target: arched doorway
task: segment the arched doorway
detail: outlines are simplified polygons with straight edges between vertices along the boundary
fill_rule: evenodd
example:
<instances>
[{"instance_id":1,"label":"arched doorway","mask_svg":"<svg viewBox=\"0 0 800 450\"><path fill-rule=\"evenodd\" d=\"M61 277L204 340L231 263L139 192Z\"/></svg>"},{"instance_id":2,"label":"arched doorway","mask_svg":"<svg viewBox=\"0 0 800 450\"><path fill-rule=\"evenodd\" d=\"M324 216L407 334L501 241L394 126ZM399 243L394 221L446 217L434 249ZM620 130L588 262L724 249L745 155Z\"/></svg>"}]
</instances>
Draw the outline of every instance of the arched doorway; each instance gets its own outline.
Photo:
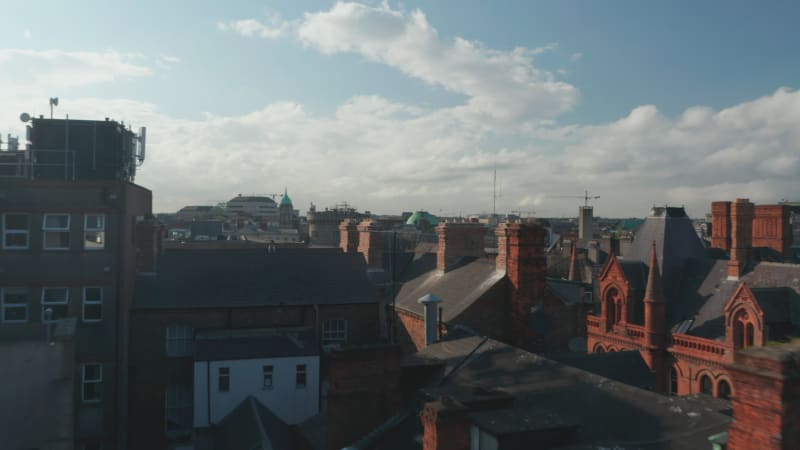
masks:
<instances>
[{"instance_id":1,"label":"arched doorway","mask_svg":"<svg viewBox=\"0 0 800 450\"><path fill-rule=\"evenodd\" d=\"M713 383L710 376L704 374L700 379L700 392L707 395L713 396Z\"/></svg>"},{"instance_id":2,"label":"arched doorway","mask_svg":"<svg viewBox=\"0 0 800 450\"><path fill-rule=\"evenodd\" d=\"M678 373L675 367L672 367L669 374L670 376L669 393L673 395L678 395Z\"/></svg>"},{"instance_id":3,"label":"arched doorway","mask_svg":"<svg viewBox=\"0 0 800 450\"><path fill-rule=\"evenodd\" d=\"M731 393L731 387L728 381L724 380L720 380L718 384L717 391L717 397L724 399L730 399Z\"/></svg>"}]
</instances>

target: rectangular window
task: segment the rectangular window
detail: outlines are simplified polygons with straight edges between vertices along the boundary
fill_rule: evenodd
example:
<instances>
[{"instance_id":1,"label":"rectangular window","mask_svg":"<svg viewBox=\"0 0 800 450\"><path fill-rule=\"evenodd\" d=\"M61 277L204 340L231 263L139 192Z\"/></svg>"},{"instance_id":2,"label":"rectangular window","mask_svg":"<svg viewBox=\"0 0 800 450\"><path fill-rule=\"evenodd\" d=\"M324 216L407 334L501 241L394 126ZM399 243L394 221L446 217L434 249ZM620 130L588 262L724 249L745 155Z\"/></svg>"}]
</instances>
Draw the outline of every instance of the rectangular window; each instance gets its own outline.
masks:
<instances>
[{"instance_id":1,"label":"rectangular window","mask_svg":"<svg viewBox=\"0 0 800 450\"><path fill-rule=\"evenodd\" d=\"M3 216L3 240L2 244L4 249L27 249L29 246L29 214L5 213Z\"/></svg>"},{"instance_id":2,"label":"rectangular window","mask_svg":"<svg viewBox=\"0 0 800 450\"><path fill-rule=\"evenodd\" d=\"M101 287L83 287L83 306L82 317L84 322L98 322L102 320L103 290Z\"/></svg>"},{"instance_id":3,"label":"rectangular window","mask_svg":"<svg viewBox=\"0 0 800 450\"><path fill-rule=\"evenodd\" d=\"M332 319L323 321L322 336L322 345L342 344L346 344L347 340L347 320L343 319Z\"/></svg>"},{"instance_id":4,"label":"rectangular window","mask_svg":"<svg viewBox=\"0 0 800 450\"><path fill-rule=\"evenodd\" d=\"M230 388L230 368L226 367L220 367L218 370L218 392L229 392Z\"/></svg>"},{"instance_id":5,"label":"rectangular window","mask_svg":"<svg viewBox=\"0 0 800 450\"><path fill-rule=\"evenodd\" d=\"M101 390L103 377L102 374L102 364L98 363L88 363L82 365L82 401L85 403L99 402L101 399Z\"/></svg>"},{"instance_id":6,"label":"rectangular window","mask_svg":"<svg viewBox=\"0 0 800 450\"><path fill-rule=\"evenodd\" d=\"M43 220L43 243L44 249L51 250L60 250L69 249L70 214L45 214Z\"/></svg>"},{"instance_id":7,"label":"rectangular window","mask_svg":"<svg viewBox=\"0 0 800 450\"><path fill-rule=\"evenodd\" d=\"M193 328L185 325L177 325L173 324L168 326L166 330L166 346L167 356L172 357L183 357L192 356L193 354L194 333Z\"/></svg>"},{"instance_id":8,"label":"rectangular window","mask_svg":"<svg viewBox=\"0 0 800 450\"><path fill-rule=\"evenodd\" d=\"M0 320L4 323L23 323L28 321L28 299L27 290L23 288L2 288L0 291Z\"/></svg>"},{"instance_id":9,"label":"rectangular window","mask_svg":"<svg viewBox=\"0 0 800 450\"><path fill-rule=\"evenodd\" d=\"M59 320L68 316L69 293L69 289L65 287L60 287L58 288L43 288L41 300L42 306L42 322L47 323Z\"/></svg>"},{"instance_id":10,"label":"rectangular window","mask_svg":"<svg viewBox=\"0 0 800 450\"><path fill-rule=\"evenodd\" d=\"M193 424L193 394L191 385L167 385L165 392L165 409L166 431L174 433L181 432L191 432Z\"/></svg>"},{"instance_id":11,"label":"rectangular window","mask_svg":"<svg viewBox=\"0 0 800 450\"><path fill-rule=\"evenodd\" d=\"M273 389L273 365L268 365L263 367L263 389Z\"/></svg>"},{"instance_id":12,"label":"rectangular window","mask_svg":"<svg viewBox=\"0 0 800 450\"><path fill-rule=\"evenodd\" d=\"M104 249L105 239L105 215L101 214L86 214L84 222L84 248L87 250L100 250Z\"/></svg>"},{"instance_id":13,"label":"rectangular window","mask_svg":"<svg viewBox=\"0 0 800 450\"><path fill-rule=\"evenodd\" d=\"M306 387L306 364L300 364L296 366L296 389L302 389Z\"/></svg>"}]
</instances>

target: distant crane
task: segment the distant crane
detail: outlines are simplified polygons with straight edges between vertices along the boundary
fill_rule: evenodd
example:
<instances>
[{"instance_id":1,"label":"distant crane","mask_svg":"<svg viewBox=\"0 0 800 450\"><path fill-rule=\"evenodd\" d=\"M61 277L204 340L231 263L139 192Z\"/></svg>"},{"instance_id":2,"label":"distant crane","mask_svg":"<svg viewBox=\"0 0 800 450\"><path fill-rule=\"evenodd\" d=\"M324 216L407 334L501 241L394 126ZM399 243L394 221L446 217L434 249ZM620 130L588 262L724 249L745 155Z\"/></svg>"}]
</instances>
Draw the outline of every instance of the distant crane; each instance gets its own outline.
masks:
<instances>
[{"instance_id":1,"label":"distant crane","mask_svg":"<svg viewBox=\"0 0 800 450\"><path fill-rule=\"evenodd\" d=\"M525 216L529 217L533 217L535 215L535 211L531 210L525 211L527 210L514 210L510 211L513 214L515 214L521 219L525 217Z\"/></svg>"},{"instance_id":2,"label":"distant crane","mask_svg":"<svg viewBox=\"0 0 800 450\"><path fill-rule=\"evenodd\" d=\"M583 199L585 203L585 206L588 207L589 205L589 200L595 200L600 198L600 196L590 196L588 190L584 190L584 195L560 195L552 196L550 197L557 198L576 198Z\"/></svg>"}]
</instances>

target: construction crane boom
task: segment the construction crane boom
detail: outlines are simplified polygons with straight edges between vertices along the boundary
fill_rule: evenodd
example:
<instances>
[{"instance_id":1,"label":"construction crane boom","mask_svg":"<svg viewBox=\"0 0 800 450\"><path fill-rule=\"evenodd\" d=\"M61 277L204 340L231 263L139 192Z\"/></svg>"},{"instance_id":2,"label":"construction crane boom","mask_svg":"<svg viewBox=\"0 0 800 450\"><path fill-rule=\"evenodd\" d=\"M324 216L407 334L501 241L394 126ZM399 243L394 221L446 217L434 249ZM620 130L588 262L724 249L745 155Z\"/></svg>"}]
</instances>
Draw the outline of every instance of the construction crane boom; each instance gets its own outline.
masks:
<instances>
[{"instance_id":1,"label":"construction crane boom","mask_svg":"<svg viewBox=\"0 0 800 450\"><path fill-rule=\"evenodd\" d=\"M588 207L589 205L589 200L593 200L598 199L601 197L599 195L595 196L590 196L588 190L584 190L584 195L560 195L552 196L550 197L557 198L574 198L583 199L585 204L584 206Z\"/></svg>"}]
</instances>

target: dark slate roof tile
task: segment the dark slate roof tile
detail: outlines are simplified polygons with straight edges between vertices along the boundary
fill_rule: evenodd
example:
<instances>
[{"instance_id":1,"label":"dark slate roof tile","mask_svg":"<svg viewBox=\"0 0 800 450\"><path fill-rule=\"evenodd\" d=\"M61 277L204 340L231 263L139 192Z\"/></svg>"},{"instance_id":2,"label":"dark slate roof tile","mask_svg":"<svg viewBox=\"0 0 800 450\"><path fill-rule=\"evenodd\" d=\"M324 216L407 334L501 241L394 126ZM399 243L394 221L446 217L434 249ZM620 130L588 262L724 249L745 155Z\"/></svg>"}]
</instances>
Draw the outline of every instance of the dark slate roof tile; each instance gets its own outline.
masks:
<instances>
[{"instance_id":1,"label":"dark slate roof tile","mask_svg":"<svg viewBox=\"0 0 800 450\"><path fill-rule=\"evenodd\" d=\"M289 426L253 396L248 396L223 419L213 430L214 449L237 450L293 450L295 447L291 430Z\"/></svg>"},{"instance_id":2,"label":"dark slate roof tile","mask_svg":"<svg viewBox=\"0 0 800 450\"><path fill-rule=\"evenodd\" d=\"M221 330L198 332L196 337L194 359L198 361L231 360L319 355L319 349L313 329L305 329Z\"/></svg>"},{"instance_id":3,"label":"dark slate roof tile","mask_svg":"<svg viewBox=\"0 0 800 450\"><path fill-rule=\"evenodd\" d=\"M245 307L277 305L372 303L378 301L378 291L369 281L363 256L359 254L346 254L337 249L282 249L270 254L263 249L229 250L169 250L157 259L157 274L137 276L132 309L171 309Z\"/></svg>"}]
</instances>

